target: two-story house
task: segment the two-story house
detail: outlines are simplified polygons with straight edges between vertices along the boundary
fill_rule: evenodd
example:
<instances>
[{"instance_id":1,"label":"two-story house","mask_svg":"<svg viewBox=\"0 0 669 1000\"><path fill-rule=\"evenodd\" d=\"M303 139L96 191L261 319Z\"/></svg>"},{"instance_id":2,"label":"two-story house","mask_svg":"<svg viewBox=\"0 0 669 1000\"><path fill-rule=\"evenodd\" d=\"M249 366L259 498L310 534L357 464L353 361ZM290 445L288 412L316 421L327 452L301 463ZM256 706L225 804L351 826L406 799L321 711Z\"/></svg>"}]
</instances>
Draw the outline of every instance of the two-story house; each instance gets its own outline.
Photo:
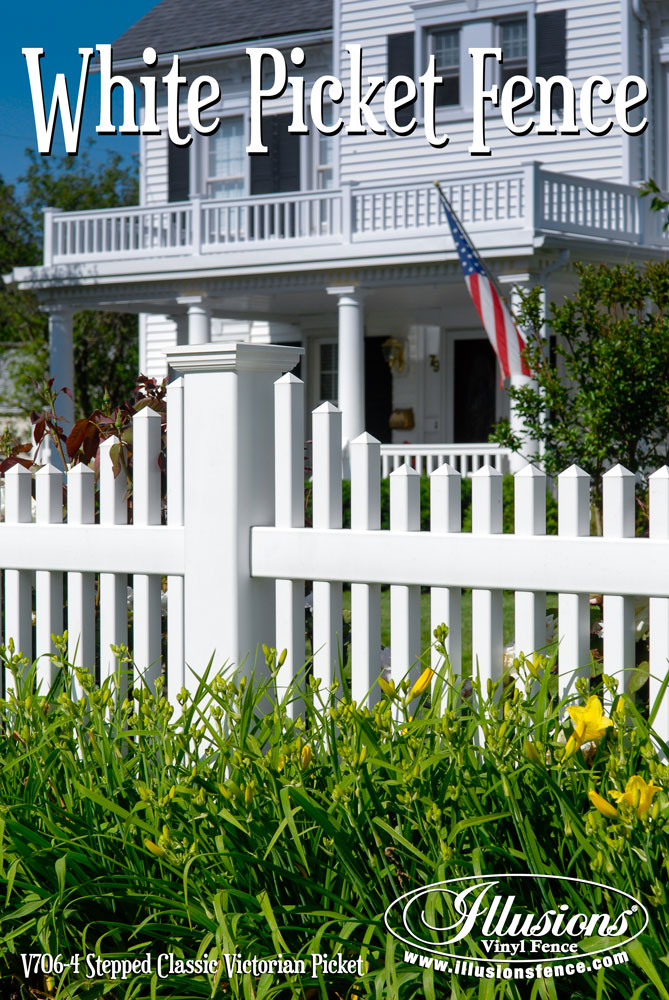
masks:
<instances>
[{"instance_id":1,"label":"two-story house","mask_svg":"<svg viewBox=\"0 0 669 1000\"><path fill-rule=\"evenodd\" d=\"M491 425L509 410L492 351L465 287L455 248L432 181L438 179L487 264L506 291L540 282L556 300L573 288L569 261L640 261L667 251L660 220L638 196L637 183L651 176L669 185L669 6L661 0L380 0L194 0L163 0L114 43L114 71L135 78L165 74L176 52L189 79L207 73L220 82L221 100L206 110L219 128L183 147L168 142L165 103L157 108L161 133L140 136L140 203L136 208L70 213L46 211L44 267L13 272L19 286L36 288L50 312L52 370L60 384L72 381L72 313L85 307L136 311L140 317L140 368L149 375L165 375L164 349L177 343L244 340L302 345L309 410L328 398L342 408L344 445L366 428L390 446L407 441L414 454L481 456ZM400 113L418 122L412 134L359 134L345 125L337 135L290 133L294 90L264 102L262 131L269 155L247 156L250 125L250 45L279 49L308 92L316 79L329 73L343 82L343 101L326 103L323 121L347 120L354 46L361 46L363 91L368 77L421 76L431 55L441 82L435 89L434 127L450 139L441 149L425 141L423 95ZM502 48L504 60L487 59L486 87L516 76L568 77L577 92L593 74L616 83L634 73L648 82L649 100L637 113L651 123L643 133L629 136L614 122L605 90L596 90L591 129L570 125L560 86L553 92L550 127L513 135L489 101L485 109L489 156L470 155L476 95L471 48ZM538 117L539 105L533 100L518 115L519 122ZM299 70L289 61L296 46L305 54ZM148 46L159 56L150 69L142 55ZM262 84L271 87L272 60L267 59ZM185 100L179 112L182 131L189 129ZM383 96L369 103L382 118Z\"/></svg>"}]
</instances>

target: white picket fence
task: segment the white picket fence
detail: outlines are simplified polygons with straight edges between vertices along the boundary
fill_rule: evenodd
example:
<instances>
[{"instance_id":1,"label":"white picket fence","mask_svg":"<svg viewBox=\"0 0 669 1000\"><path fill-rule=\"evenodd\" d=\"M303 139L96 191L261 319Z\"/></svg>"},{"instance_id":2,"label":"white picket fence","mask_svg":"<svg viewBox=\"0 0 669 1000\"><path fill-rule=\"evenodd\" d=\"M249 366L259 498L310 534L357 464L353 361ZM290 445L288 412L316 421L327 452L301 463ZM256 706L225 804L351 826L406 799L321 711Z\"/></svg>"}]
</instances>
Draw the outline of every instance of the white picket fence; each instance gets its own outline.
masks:
<instances>
[{"instance_id":1,"label":"white picket fence","mask_svg":"<svg viewBox=\"0 0 669 1000\"><path fill-rule=\"evenodd\" d=\"M176 348L167 353L172 379L168 389L167 516L161 524L159 451L160 417L145 409L134 418L133 524L128 524L124 481L113 477L107 446L102 449L97 516L94 473L81 465L67 473L66 520L63 524L62 472L47 466L35 474L35 520L31 511L31 474L14 468L5 475L5 516L0 528L0 559L4 575L4 631L28 657L39 656L39 678L52 678L51 635L67 627L71 658L106 675L115 665L109 646L128 642L128 584L132 585L132 655L137 671L151 679L165 668L171 701L184 685L192 689L213 653L216 665L252 658L262 641L288 652L279 679L283 686L303 667L305 643L305 581L313 581L313 669L326 685L332 681L342 642L342 583L351 584L353 697L360 702L375 683L381 669L380 586L390 585L392 675L397 681L413 669L420 650L420 587L430 587L432 627L444 621L449 626L448 649L456 671L460 668L461 588L472 588L473 654L484 684L502 673L502 591L515 591L516 648L529 652L545 646L546 592L558 592L559 675L561 693L574 693L574 681L589 665L589 594L604 593L604 670L626 686L634 663L634 608L639 596L649 598L651 702L656 699L669 659L669 468L650 476L650 538L634 538L634 476L618 465L604 476L604 537L590 537L589 478L575 466L563 472L558 482L559 534L545 536L546 477L530 466L515 476L515 534L502 534L502 474L487 466L472 476L472 533L461 533L460 474L446 464L431 473L430 531L420 531L420 473L405 464L390 475L390 530L380 530L380 442L365 434L350 444L351 529L342 529L341 412L327 402L313 412L313 527L304 527L304 385L291 374L280 375L297 364L300 348L243 345ZM664 739L669 739L669 698L665 698L656 725Z\"/></svg>"}]
</instances>

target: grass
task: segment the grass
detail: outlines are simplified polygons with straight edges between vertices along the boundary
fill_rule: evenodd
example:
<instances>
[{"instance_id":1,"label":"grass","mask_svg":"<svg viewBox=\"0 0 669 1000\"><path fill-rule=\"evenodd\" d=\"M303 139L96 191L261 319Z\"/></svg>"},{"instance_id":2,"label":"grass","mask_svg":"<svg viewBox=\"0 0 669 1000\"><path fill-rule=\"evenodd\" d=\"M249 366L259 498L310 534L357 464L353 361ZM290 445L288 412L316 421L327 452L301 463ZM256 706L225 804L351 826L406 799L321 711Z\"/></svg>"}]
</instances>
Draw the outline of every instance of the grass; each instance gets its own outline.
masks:
<instances>
[{"instance_id":1,"label":"grass","mask_svg":"<svg viewBox=\"0 0 669 1000\"><path fill-rule=\"evenodd\" d=\"M402 686L370 708L353 706L340 684L326 691L312 677L279 696L274 686L278 660L273 650L248 680L209 670L193 693L183 692L177 708L166 704L161 681L153 691L135 682L126 698L119 695L120 675L97 687L89 674L68 665L61 641L57 679L50 691L35 691L33 670L8 655L14 690L0 706L0 893L0 995L28 1000L174 1000L219 997L252 1000L641 1000L669 1000L669 906L665 889L669 858L669 768L658 758L648 725L627 695L614 700L611 722L580 749L568 742L574 726L552 690L551 661L521 665L516 681L465 698L446 661L429 691L413 696ZM532 985L467 979L412 966L382 920L388 904L410 889L433 882L502 872L568 875L628 891L647 906L650 921L622 966ZM168 951L185 960L210 956L217 969L160 979L154 970L132 972L126 979L70 969L25 977L21 953L77 954L111 958L141 957ZM307 956L315 952L362 960L361 974L304 975L288 970L274 976L224 971L217 959L237 952L245 956ZM658 787L645 809L623 799L611 815L615 795L636 775ZM598 888L586 887L572 904L593 911L607 905ZM535 909L542 902L523 895L521 879L517 904ZM590 790L610 805L606 816L589 801ZM70 696L75 675L87 694L78 702Z\"/></svg>"}]
</instances>

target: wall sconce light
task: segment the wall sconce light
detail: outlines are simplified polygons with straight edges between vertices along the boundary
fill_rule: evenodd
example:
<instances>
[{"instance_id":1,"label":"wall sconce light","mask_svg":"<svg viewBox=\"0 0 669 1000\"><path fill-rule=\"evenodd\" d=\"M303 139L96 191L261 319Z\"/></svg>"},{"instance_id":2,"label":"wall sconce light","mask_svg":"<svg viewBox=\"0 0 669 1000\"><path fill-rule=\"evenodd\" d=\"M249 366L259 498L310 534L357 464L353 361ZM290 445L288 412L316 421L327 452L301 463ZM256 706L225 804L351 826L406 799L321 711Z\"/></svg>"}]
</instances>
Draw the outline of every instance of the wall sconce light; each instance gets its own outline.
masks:
<instances>
[{"instance_id":1,"label":"wall sconce light","mask_svg":"<svg viewBox=\"0 0 669 1000\"><path fill-rule=\"evenodd\" d=\"M393 336L389 336L384 342L382 346L383 355L391 371L395 374L400 374L406 369L405 348L405 342L399 340Z\"/></svg>"},{"instance_id":2,"label":"wall sconce light","mask_svg":"<svg viewBox=\"0 0 669 1000\"><path fill-rule=\"evenodd\" d=\"M429 354L429 363L430 367L435 373L439 372L440 368L440 360L437 354Z\"/></svg>"}]
</instances>

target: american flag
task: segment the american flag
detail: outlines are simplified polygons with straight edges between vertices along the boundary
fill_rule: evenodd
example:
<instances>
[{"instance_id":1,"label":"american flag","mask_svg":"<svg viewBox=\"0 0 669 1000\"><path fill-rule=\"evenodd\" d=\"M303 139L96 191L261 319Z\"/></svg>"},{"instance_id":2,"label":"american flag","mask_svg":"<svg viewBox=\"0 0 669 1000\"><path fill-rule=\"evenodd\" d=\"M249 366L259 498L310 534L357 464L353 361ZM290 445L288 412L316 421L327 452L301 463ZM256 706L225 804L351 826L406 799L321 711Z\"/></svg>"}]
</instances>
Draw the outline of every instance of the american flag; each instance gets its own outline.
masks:
<instances>
[{"instance_id":1,"label":"american flag","mask_svg":"<svg viewBox=\"0 0 669 1000\"><path fill-rule=\"evenodd\" d=\"M522 357L525 341L502 298L493 279L465 234L456 216L440 188L437 184L443 207L453 236L466 283L476 309L497 357L503 378L513 375L531 375L530 369Z\"/></svg>"}]
</instances>

